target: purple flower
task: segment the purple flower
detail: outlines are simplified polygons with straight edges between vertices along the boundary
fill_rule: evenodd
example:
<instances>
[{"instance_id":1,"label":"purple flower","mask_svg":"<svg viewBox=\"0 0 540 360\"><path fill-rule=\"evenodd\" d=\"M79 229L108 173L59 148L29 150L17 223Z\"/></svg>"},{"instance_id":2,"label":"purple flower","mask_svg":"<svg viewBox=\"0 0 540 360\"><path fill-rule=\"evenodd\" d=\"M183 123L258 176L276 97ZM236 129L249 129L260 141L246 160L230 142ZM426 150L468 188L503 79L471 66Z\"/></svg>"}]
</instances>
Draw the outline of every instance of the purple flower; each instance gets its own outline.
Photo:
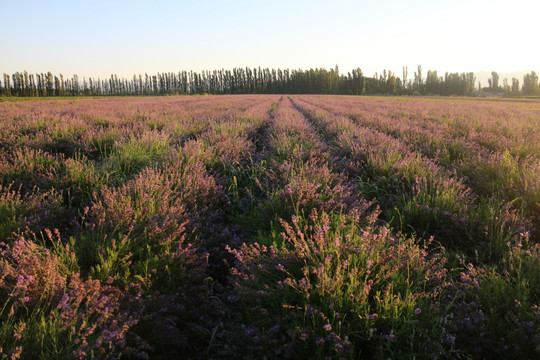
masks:
<instances>
[{"instance_id":1,"label":"purple flower","mask_svg":"<svg viewBox=\"0 0 540 360\"><path fill-rule=\"evenodd\" d=\"M278 324L276 324L276 325L271 328L270 327L270 332L277 333L278 333L280 329L280 325Z\"/></svg>"},{"instance_id":2,"label":"purple flower","mask_svg":"<svg viewBox=\"0 0 540 360\"><path fill-rule=\"evenodd\" d=\"M68 303L69 299L69 295L68 294L64 294L62 298L57 306L58 309L60 309L64 308L69 309L69 305Z\"/></svg>"},{"instance_id":3,"label":"purple flower","mask_svg":"<svg viewBox=\"0 0 540 360\"><path fill-rule=\"evenodd\" d=\"M311 286L307 281L305 277L301 279L299 283L300 288L304 289L305 290L309 290Z\"/></svg>"},{"instance_id":4,"label":"purple flower","mask_svg":"<svg viewBox=\"0 0 540 360\"><path fill-rule=\"evenodd\" d=\"M421 314L422 310L420 308L416 308L414 311L415 314L417 315Z\"/></svg>"},{"instance_id":5,"label":"purple flower","mask_svg":"<svg viewBox=\"0 0 540 360\"><path fill-rule=\"evenodd\" d=\"M332 328L331 324L327 323L329 324L325 324L323 327L323 329L325 329L327 331L331 331L332 329Z\"/></svg>"}]
</instances>

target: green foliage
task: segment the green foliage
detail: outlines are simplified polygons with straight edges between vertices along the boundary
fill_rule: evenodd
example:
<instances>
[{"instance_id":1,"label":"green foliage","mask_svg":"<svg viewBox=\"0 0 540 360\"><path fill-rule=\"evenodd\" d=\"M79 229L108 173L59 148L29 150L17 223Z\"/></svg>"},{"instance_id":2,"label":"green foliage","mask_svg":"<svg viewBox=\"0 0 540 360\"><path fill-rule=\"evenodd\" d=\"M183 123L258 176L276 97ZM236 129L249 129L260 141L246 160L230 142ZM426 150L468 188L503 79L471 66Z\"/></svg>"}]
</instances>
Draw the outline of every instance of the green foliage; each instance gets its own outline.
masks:
<instances>
[{"instance_id":1,"label":"green foliage","mask_svg":"<svg viewBox=\"0 0 540 360\"><path fill-rule=\"evenodd\" d=\"M113 176L121 181L132 177L145 167L153 165L165 160L171 149L166 135L155 132L145 133L139 137L132 136L127 142L120 144L115 143L110 156L107 158L105 167Z\"/></svg>"},{"instance_id":2,"label":"green foliage","mask_svg":"<svg viewBox=\"0 0 540 360\"><path fill-rule=\"evenodd\" d=\"M89 140L91 150L91 154L92 158L99 159L105 158L111 154L113 150L115 144L120 135L116 132L112 130L107 130L105 131L98 131L93 133Z\"/></svg>"}]
</instances>

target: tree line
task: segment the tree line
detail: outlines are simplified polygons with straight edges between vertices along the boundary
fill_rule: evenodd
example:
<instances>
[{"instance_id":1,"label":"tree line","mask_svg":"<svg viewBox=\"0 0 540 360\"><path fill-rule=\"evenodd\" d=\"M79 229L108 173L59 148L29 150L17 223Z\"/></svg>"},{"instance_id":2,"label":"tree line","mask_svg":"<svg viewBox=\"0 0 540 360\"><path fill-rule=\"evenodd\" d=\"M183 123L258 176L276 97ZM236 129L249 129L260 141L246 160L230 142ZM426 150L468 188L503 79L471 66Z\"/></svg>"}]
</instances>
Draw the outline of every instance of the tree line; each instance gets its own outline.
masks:
<instances>
[{"instance_id":1,"label":"tree line","mask_svg":"<svg viewBox=\"0 0 540 360\"><path fill-rule=\"evenodd\" d=\"M335 94L352 95L375 94L402 95L442 95L473 96L485 93L512 95L540 95L540 87L537 74L533 72L525 75L521 88L518 79L513 78L510 85L506 79L500 87L499 82L499 75L493 71L487 87L482 88L480 82L476 88L474 73L446 73L442 76L429 69L424 77L420 64L409 80L408 67L403 67L402 78L391 71L384 71L371 77L365 76L359 67L346 74L341 74L337 65L329 70L322 68L303 70L299 69L239 68L197 72L187 71L139 75L135 75L131 78L120 78L113 73L108 79L92 78L80 78L76 75L66 79L62 74L56 75L50 72L31 74L25 71L9 75L5 73L0 81L0 96L33 97L58 96L112 96L157 95L216 94Z\"/></svg>"}]
</instances>

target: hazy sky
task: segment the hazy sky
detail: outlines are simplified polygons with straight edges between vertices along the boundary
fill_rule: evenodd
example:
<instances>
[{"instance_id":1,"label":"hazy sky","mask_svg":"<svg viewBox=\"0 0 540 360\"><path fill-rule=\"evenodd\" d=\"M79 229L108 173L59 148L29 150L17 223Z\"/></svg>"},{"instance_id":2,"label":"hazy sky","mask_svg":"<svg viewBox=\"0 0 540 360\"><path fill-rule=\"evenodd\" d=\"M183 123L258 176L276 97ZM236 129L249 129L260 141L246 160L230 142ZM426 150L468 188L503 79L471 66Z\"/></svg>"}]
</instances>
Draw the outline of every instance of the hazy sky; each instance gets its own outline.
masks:
<instances>
[{"instance_id":1,"label":"hazy sky","mask_svg":"<svg viewBox=\"0 0 540 360\"><path fill-rule=\"evenodd\" d=\"M388 69L401 76L403 64L409 66L409 79L419 63L424 69L455 72L490 70L505 72L540 69L540 48L538 41L540 18L540 0L455 0L449 1L427 0L364 0L304 1L286 0L263 1L253 0L135 1L53 1L0 0L0 14L2 34L0 38L0 74L26 70L32 73L50 71L70 76L76 72L79 76L108 77L112 73L126 77L132 74L242 67L300 68L333 67L338 64L343 73L359 66L367 76Z\"/></svg>"}]
</instances>

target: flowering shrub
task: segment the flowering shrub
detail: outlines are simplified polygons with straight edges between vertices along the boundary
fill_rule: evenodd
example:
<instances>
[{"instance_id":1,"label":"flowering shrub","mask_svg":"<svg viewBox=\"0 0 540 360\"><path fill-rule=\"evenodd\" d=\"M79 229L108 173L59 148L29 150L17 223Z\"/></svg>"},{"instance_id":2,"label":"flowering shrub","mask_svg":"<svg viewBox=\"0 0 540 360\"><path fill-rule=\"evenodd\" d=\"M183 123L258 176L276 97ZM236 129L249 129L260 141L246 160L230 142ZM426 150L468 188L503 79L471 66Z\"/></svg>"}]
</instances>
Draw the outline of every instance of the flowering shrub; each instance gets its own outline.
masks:
<instances>
[{"instance_id":1,"label":"flowering shrub","mask_svg":"<svg viewBox=\"0 0 540 360\"><path fill-rule=\"evenodd\" d=\"M63 207L63 197L57 192L52 190L41 193L38 188L34 188L31 192L25 193L22 189L22 185L17 188L12 184L5 187L0 185L0 241L6 241L14 237L14 234L21 231L39 232L45 230L45 223L57 227L65 226L70 223L71 212L67 209Z\"/></svg>"},{"instance_id":2,"label":"flowering shrub","mask_svg":"<svg viewBox=\"0 0 540 360\"><path fill-rule=\"evenodd\" d=\"M281 248L256 244L244 245L237 250L230 250L237 260L232 274L240 296L236 303L238 307L253 307L264 316L251 318L251 337L241 336L238 344L252 344L248 351L259 352L265 335L269 338L278 355L288 353L290 357L329 354L346 357L353 352L371 356L384 351L388 343L395 343L395 349L408 349L403 353L432 351L438 347L442 350L444 346L428 336L441 331L437 323L421 316L423 306L436 307L446 276L445 261L442 253L428 254L427 248L416 245L414 240L391 236L387 228L375 228L376 213L368 217L368 226L358 229L359 215L330 215L314 210L308 219L293 217L290 223L282 221L284 244ZM420 336L424 342L412 345L410 336ZM286 337L281 328L290 329Z\"/></svg>"},{"instance_id":3,"label":"flowering shrub","mask_svg":"<svg viewBox=\"0 0 540 360\"><path fill-rule=\"evenodd\" d=\"M121 305L138 300L116 287L90 279L82 281L78 273L72 273L60 257L49 250L25 238L20 238L11 245L2 245L1 253L2 257L0 277L0 303L2 304L0 334L3 339L2 353L6 355L11 353L11 357L37 358L72 357L83 359L90 358L109 358L112 354L121 352L128 347L128 330L137 323L137 314ZM76 264L75 254L59 243L65 253ZM139 344L134 347L140 347L143 351L145 344ZM141 311L135 307L135 311Z\"/></svg>"}]
</instances>

